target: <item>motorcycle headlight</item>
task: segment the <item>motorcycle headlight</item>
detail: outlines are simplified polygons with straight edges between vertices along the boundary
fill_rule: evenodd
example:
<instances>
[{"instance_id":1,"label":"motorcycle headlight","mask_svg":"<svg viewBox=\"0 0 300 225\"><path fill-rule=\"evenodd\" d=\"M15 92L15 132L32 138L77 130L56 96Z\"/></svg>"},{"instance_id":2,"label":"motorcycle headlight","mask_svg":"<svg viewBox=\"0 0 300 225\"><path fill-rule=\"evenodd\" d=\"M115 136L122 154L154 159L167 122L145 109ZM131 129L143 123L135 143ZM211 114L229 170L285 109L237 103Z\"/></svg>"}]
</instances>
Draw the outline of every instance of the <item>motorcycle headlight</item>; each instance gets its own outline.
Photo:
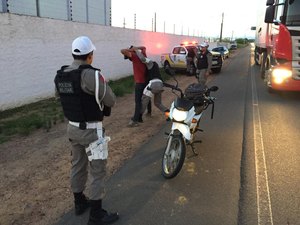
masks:
<instances>
[{"instance_id":1,"label":"motorcycle headlight","mask_svg":"<svg viewBox=\"0 0 300 225\"><path fill-rule=\"evenodd\" d=\"M186 111L182 111L175 108L173 111L173 114L172 112L174 120L179 121L183 121L187 118L188 112Z\"/></svg>"},{"instance_id":2,"label":"motorcycle headlight","mask_svg":"<svg viewBox=\"0 0 300 225\"><path fill-rule=\"evenodd\" d=\"M276 84L280 84L286 79L292 77L292 71L287 69L281 69L277 68L279 69L274 69L272 72L272 76L273 80Z\"/></svg>"}]
</instances>

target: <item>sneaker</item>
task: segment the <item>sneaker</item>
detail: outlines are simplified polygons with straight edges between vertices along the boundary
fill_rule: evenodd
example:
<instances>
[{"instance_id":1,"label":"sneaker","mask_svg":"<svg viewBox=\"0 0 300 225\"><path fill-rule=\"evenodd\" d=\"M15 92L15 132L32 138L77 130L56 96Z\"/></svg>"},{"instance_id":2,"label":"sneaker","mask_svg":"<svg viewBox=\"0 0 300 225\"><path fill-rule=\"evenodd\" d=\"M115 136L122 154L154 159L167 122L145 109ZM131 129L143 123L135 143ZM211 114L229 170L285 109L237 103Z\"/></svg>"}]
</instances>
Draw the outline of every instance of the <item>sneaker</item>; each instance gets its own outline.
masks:
<instances>
[{"instance_id":1,"label":"sneaker","mask_svg":"<svg viewBox=\"0 0 300 225\"><path fill-rule=\"evenodd\" d=\"M135 127L139 126L139 123L136 121L130 120L128 126L129 127Z\"/></svg>"}]
</instances>

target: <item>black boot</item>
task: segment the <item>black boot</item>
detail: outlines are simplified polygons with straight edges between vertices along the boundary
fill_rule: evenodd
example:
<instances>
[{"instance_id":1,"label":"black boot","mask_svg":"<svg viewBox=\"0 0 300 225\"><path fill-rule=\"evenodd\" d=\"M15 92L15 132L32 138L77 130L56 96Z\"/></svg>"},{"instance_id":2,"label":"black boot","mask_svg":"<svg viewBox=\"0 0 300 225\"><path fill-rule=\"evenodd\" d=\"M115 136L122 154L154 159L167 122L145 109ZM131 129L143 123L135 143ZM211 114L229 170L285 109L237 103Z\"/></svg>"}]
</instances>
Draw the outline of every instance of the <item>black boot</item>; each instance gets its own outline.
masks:
<instances>
[{"instance_id":1,"label":"black boot","mask_svg":"<svg viewBox=\"0 0 300 225\"><path fill-rule=\"evenodd\" d=\"M102 208L102 200L91 200L91 208L90 213L89 220L87 225L104 225L112 223L118 220L119 218L119 217L118 213L110 213L103 209Z\"/></svg>"},{"instance_id":2,"label":"black boot","mask_svg":"<svg viewBox=\"0 0 300 225\"><path fill-rule=\"evenodd\" d=\"M86 209L90 207L90 205L89 201L86 197L82 192L78 192L80 193L72 193L74 194L75 210L75 215L79 215L83 214L86 210Z\"/></svg>"}]
</instances>

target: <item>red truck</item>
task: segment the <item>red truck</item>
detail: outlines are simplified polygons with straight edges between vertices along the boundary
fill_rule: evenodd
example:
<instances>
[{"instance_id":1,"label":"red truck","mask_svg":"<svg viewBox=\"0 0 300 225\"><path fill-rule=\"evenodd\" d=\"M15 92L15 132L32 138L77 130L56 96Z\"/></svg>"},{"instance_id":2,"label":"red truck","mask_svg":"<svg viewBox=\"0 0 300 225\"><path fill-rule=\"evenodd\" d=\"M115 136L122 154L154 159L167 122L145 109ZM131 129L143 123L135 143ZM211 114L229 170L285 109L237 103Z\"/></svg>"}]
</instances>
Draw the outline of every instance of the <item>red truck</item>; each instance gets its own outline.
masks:
<instances>
[{"instance_id":1,"label":"red truck","mask_svg":"<svg viewBox=\"0 0 300 225\"><path fill-rule=\"evenodd\" d=\"M261 77L265 79L269 93L275 90L280 91L300 91L300 0L267 0L265 5L260 9L262 13L258 14L258 23L256 27L255 50L254 58L256 64L261 66L260 73Z\"/></svg>"}]
</instances>

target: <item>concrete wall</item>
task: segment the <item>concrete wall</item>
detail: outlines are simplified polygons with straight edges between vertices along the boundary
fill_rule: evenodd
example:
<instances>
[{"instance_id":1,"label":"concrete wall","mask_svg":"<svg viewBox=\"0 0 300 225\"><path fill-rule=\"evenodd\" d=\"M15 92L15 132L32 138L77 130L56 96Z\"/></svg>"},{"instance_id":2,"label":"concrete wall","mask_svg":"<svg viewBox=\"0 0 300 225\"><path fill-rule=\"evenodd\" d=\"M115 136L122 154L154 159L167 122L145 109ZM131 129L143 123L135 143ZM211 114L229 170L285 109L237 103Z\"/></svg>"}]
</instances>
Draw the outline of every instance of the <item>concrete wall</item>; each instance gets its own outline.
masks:
<instances>
[{"instance_id":1,"label":"concrete wall","mask_svg":"<svg viewBox=\"0 0 300 225\"><path fill-rule=\"evenodd\" d=\"M18 15L6 13L0 13L0 103L0 111L40 100L54 95L54 85L53 80L57 70L60 66L72 63L71 48L71 43L77 36L86 35L90 37L94 43L97 49L95 53L93 66L100 68L108 80L114 80L132 74L132 64L127 60L123 60L123 56L120 53L120 49L125 48L131 45L143 45L147 47L148 58L149 57L159 62L161 53L170 52L173 46L187 40L194 40L201 42L201 38L183 36L128 29L74 22Z\"/></svg>"}]
</instances>

